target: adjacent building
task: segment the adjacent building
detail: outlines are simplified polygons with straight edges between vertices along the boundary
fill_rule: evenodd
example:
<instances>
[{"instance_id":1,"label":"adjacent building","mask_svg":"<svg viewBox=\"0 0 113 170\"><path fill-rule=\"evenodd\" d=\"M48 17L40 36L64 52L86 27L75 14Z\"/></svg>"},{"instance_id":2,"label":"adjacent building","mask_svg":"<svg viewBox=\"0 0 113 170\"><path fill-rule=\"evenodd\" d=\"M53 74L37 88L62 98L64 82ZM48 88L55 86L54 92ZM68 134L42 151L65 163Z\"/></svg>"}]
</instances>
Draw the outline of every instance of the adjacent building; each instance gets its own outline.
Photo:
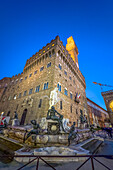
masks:
<instances>
[{"instance_id":1,"label":"adjacent building","mask_svg":"<svg viewBox=\"0 0 113 170\"><path fill-rule=\"evenodd\" d=\"M58 92L58 100L55 105L55 109L60 113L64 115L64 118L68 118L71 122L76 121L79 127L80 114L86 115L86 118L88 118L87 111L87 102L85 90L86 88L85 79L81 72L79 68L78 57L78 49L72 37L68 37L66 48L60 40L59 36L58 36L45 46L30 58L27 61L22 73L13 77L0 80L0 112L5 112L5 115L10 115L12 119L14 115L15 110L18 114L21 125L30 123L30 120L35 119L38 121L40 121L42 117L46 117L48 110L50 106L50 97L51 93L57 86Z\"/></svg>"},{"instance_id":2,"label":"adjacent building","mask_svg":"<svg viewBox=\"0 0 113 170\"><path fill-rule=\"evenodd\" d=\"M113 90L108 90L110 91L106 91L101 93L104 99L105 104L110 118L110 121L113 127Z\"/></svg>"},{"instance_id":3,"label":"adjacent building","mask_svg":"<svg viewBox=\"0 0 113 170\"><path fill-rule=\"evenodd\" d=\"M92 123L95 127L99 126L100 127L109 126L110 121L109 118L108 112L104 109L98 105L94 102L92 101L88 98L87 99L87 103L88 109L89 121L91 125Z\"/></svg>"}]
</instances>

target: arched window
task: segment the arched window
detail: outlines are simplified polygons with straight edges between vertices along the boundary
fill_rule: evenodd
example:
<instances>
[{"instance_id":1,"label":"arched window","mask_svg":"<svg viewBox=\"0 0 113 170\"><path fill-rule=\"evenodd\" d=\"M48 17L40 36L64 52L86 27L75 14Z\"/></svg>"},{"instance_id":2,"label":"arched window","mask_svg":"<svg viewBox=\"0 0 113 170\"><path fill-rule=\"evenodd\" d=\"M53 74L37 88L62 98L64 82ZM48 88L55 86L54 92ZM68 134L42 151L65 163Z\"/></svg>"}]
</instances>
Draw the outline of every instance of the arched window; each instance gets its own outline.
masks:
<instances>
[{"instance_id":1,"label":"arched window","mask_svg":"<svg viewBox=\"0 0 113 170\"><path fill-rule=\"evenodd\" d=\"M64 89L64 94L67 95L68 95L67 88Z\"/></svg>"},{"instance_id":2,"label":"arched window","mask_svg":"<svg viewBox=\"0 0 113 170\"><path fill-rule=\"evenodd\" d=\"M46 59L48 56L48 54L46 54Z\"/></svg>"},{"instance_id":3,"label":"arched window","mask_svg":"<svg viewBox=\"0 0 113 170\"><path fill-rule=\"evenodd\" d=\"M61 69L59 70L62 70L62 67L60 63L58 67Z\"/></svg>"},{"instance_id":4,"label":"arched window","mask_svg":"<svg viewBox=\"0 0 113 170\"><path fill-rule=\"evenodd\" d=\"M44 90L48 89L48 84L50 83L46 82L48 83L44 83Z\"/></svg>"},{"instance_id":5,"label":"arched window","mask_svg":"<svg viewBox=\"0 0 113 170\"><path fill-rule=\"evenodd\" d=\"M55 50L53 48L52 53L53 56L55 54Z\"/></svg>"},{"instance_id":6,"label":"arched window","mask_svg":"<svg viewBox=\"0 0 113 170\"><path fill-rule=\"evenodd\" d=\"M60 49L58 52L59 56L60 54Z\"/></svg>"},{"instance_id":7,"label":"arched window","mask_svg":"<svg viewBox=\"0 0 113 170\"><path fill-rule=\"evenodd\" d=\"M57 86L58 89L61 93L61 84L58 83Z\"/></svg>"},{"instance_id":8,"label":"arched window","mask_svg":"<svg viewBox=\"0 0 113 170\"><path fill-rule=\"evenodd\" d=\"M51 59L51 52L49 52L49 56Z\"/></svg>"}]
</instances>

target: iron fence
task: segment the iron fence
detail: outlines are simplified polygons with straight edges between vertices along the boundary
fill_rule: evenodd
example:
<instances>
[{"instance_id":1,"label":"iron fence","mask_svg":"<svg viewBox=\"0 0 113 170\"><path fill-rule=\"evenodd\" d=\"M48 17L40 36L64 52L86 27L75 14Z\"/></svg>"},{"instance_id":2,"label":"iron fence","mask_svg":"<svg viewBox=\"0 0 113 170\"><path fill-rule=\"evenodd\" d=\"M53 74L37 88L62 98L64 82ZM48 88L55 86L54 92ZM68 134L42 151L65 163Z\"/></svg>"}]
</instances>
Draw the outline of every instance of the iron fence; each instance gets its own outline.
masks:
<instances>
[{"instance_id":1,"label":"iron fence","mask_svg":"<svg viewBox=\"0 0 113 170\"><path fill-rule=\"evenodd\" d=\"M28 157L26 158L31 158L33 159L23 165L19 168L17 168L17 170L21 170L22 169L28 165L35 161L37 161L36 166L36 170L40 169L39 168L39 163L40 159L42 161L52 169L57 170L55 167L45 160L45 158L88 158L77 168L75 169L78 170L82 167L89 161L90 161L92 170L96 170L94 166L94 160L100 164L108 170L112 170L111 169L99 160L96 158L106 158L113 159L113 155L80 155L64 156L48 155L38 156L40 155L0 155L0 157L9 157L9 158L11 157L16 158L20 157L23 158ZM52 159L51 160L52 162Z\"/></svg>"}]
</instances>

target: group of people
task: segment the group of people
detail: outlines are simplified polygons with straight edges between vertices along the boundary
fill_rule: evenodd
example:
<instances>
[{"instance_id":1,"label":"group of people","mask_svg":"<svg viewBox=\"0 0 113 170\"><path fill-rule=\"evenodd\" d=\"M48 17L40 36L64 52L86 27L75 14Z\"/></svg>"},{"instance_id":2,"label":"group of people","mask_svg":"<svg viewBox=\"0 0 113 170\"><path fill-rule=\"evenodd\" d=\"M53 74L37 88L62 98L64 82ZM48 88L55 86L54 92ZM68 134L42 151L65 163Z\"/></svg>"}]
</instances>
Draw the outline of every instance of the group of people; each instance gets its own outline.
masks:
<instances>
[{"instance_id":1,"label":"group of people","mask_svg":"<svg viewBox=\"0 0 113 170\"><path fill-rule=\"evenodd\" d=\"M108 137L112 138L113 137L112 134L112 127L106 127L102 128L102 131L106 132L108 135Z\"/></svg>"}]
</instances>

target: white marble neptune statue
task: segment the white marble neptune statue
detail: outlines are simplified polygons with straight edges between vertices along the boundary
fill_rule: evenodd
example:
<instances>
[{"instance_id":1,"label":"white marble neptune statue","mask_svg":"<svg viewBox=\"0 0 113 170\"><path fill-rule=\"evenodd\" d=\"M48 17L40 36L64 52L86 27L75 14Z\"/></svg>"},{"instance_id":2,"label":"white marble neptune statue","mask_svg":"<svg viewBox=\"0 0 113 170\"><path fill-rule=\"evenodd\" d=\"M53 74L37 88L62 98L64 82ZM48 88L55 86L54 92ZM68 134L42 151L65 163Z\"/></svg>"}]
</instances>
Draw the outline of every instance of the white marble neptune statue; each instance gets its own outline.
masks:
<instances>
[{"instance_id":1,"label":"white marble neptune statue","mask_svg":"<svg viewBox=\"0 0 113 170\"><path fill-rule=\"evenodd\" d=\"M49 105L49 109L52 107L50 106L54 106L59 100L58 93L58 88L56 86L55 89L51 91L50 96Z\"/></svg>"}]
</instances>

